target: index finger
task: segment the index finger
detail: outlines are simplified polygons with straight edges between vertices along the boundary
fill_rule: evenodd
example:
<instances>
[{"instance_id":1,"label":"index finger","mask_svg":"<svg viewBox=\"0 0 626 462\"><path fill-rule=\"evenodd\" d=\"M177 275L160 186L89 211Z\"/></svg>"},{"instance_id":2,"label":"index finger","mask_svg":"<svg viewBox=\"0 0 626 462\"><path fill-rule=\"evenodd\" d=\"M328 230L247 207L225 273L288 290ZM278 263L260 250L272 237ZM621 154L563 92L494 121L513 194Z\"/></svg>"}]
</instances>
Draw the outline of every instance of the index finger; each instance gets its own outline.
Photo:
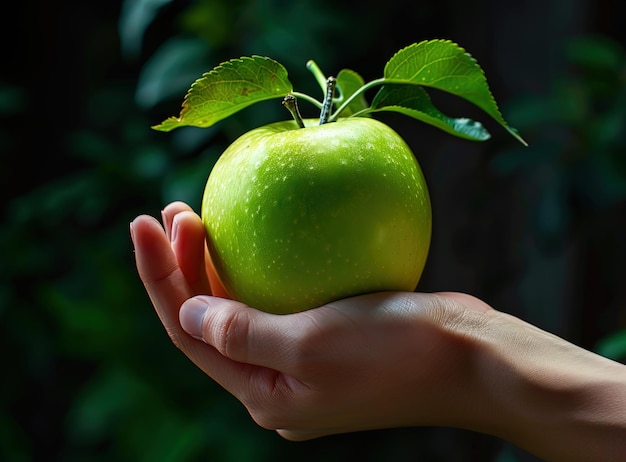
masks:
<instances>
[{"instance_id":1,"label":"index finger","mask_svg":"<svg viewBox=\"0 0 626 462\"><path fill-rule=\"evenodd\" d=\"M191 290L180 268L165 232L157 220L150 216L143 215L136 218L131 224L131 235L135 249L135 259L138 272L150 299L160 319L175 343L181 342L186 335L182 330L178 321L178 314L179 308L185 300L193 295Z\"/></svg>"},{"instance_id":2,"label":"index finger","mask_svg":"<svg viewBox=\"0 0 626 462\"><path fill-rule=\"evenodd\" d=\"M171 247L169 240L159 222L152 217L144 215L136 218L131 224L131 234L135 248L135 255L138 272L153 305L172 342L190 359L207 374L212 375L210 370L223 361L215 349L194 339L182 329L179 319L179 310L184 301L194 295L192 290L178 264L177 259Z\"/></svg>"}]
</instances>

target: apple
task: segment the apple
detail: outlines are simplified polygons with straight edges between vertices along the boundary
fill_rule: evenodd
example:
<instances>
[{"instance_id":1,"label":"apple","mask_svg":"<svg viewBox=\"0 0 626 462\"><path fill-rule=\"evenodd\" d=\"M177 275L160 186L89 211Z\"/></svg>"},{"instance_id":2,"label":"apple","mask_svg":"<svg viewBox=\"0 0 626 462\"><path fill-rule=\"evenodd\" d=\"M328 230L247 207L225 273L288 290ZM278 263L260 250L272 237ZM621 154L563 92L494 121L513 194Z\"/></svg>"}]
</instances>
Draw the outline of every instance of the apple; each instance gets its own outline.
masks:
<instances>
[{"instance_id":1,"label":"apple","mask_svg":"<svg viewBox=\"0 0 626 462\"><path fill-rule=\"evenodd\" d=\"M201 214L207 234L207 243L215 272L229 296L265 311L284 314L310 309L344 297L379 291L414 291L424 269L431 240L431 208L426 182L412 151L395 131L370 116L385 110L403 114L470 141L485 141L491 136L479 121L449 117L437 109L427 91L435 89L459 96L485 111L521 143L527 145L516 130L505 122L491 93L482 69L471 55L450 40L427 40L402 48L387 61L381 77L366 82L357 72L347 69L327 78L312 59L306 63L324 93L323 101L294 90L285 67L273 59L257 55L232 59L217 66L194 82L185 96L179 116L170 117L152 128L166 132L182 126L209 127L251 105L279 97L294 119L250 130L230 145L212 169L204 191ZM320 108L320 119L303 120L298 109L298 99ZM369 102L366 93L380 87Z\"/></svg>"},{"instance_id":2,"label":"apple","mask_svg":"<svg viewBox=\"0 0 626 462\"><path fill-rule=\"evenodd\" d=\"M284 314L307 310L341 298L379 291L414 291L421 276L427 257L431 236L431 207L425 179L412 151L398 134L385 124L372 118L351 117L320 125L317 118L299 122L303 129L294 121L277 122L247 132L230 145L220 157L211 172L204 191L201 212L212 262L218 277L231 297L267 312Z\"/></svg>"}]
</instances>

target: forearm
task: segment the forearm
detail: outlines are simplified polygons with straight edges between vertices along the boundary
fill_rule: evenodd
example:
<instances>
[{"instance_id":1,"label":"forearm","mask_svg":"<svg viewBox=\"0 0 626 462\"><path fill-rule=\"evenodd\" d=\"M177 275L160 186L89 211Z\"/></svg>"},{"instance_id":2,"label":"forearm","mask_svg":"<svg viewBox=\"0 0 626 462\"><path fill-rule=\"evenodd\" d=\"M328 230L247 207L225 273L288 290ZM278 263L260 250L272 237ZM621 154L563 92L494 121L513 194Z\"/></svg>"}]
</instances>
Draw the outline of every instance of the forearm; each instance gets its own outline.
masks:
<instances>
[{"instance_id":1,"label":"forearm","mask_svg":"<svg viewBox=\"0 0 626 462\"><path fill-rule=\"evenodd\" d=\"M577 347L513 317L492 311L477 343L475 377L483 385L492 410L489 416L484 417L485 430L510 441L548 461L570 462L585 461L605 462L623 460L626 454L626 367Z\"/></svg>"}]
</instances>

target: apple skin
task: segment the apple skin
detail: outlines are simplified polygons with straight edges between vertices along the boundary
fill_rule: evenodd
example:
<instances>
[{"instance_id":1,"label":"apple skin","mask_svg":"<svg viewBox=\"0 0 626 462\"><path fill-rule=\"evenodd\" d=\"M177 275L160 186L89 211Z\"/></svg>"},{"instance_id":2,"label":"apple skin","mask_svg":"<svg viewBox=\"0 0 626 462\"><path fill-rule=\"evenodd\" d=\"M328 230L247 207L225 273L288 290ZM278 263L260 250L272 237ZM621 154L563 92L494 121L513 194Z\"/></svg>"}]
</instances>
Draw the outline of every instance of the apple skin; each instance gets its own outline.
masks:
<instances>
[{"instance_id":1,"label":"apple skin","mask_svg":"<svg viewBox=\"0 0 626 462\"><path fill-rule=\"evenodd\" d=\"M305 128L299 128L295 121L277 122L250 131L240 137L221 155L210 174L203 196L202 217L207 233L207 242L213 265L222 284L231 297L263 311L284 314L307 310L341 298L379 291L415 291L426 261L431 237L431 205L424 176L411 150L399 135L388 126L374 119L355 117L320 125L316 119L305 120Z\"/></svg>"}]
</instances>

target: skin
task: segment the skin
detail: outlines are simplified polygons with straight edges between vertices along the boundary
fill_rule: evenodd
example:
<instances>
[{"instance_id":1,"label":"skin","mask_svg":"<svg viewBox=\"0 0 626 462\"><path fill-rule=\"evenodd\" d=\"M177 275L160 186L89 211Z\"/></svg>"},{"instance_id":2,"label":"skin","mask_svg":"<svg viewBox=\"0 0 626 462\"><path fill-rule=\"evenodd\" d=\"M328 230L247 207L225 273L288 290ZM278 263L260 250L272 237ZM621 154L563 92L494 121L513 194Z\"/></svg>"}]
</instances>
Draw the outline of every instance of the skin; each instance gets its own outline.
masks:
<instances>
[{"instance_id":1,"label":"skin","mask_svg":"<svg viewBox=\"0 0 626 462\"><path fill-rule=\"evenodd\" d=\"M189 359L242 402L259 426L277 431L284 438L295 441L366 429L429 425L458 427L491 434L511 442L548 461L619 461L626 453L626 367L578 347L521 320L493 309L473 296L457 293L428 294L395 292L379 293L341 300L315 309L290 315L272 315L231 300L216 281L205 244L203 224L198 216L184 203L172 203L163 212L163 226L151 216L139 216L130 224L138 271L153 304L171 340Z\"/></svg>"}]
</instances>

